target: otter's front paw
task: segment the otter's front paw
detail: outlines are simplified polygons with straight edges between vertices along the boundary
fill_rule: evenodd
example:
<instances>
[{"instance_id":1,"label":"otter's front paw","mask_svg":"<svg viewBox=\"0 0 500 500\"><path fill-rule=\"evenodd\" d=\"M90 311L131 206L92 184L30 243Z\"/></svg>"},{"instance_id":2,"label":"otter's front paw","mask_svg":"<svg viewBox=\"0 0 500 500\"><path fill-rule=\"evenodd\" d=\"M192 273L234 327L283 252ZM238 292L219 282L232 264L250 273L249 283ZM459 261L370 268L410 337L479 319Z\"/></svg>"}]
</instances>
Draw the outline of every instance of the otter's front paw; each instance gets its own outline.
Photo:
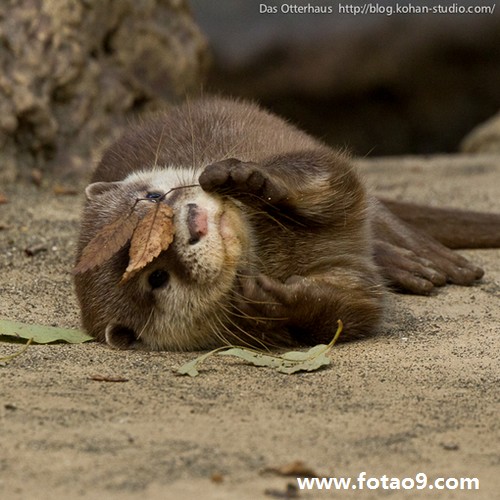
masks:
<instances>
[{"instance_id":1,"label":"otter's front paw","mask_svg":"<svg viewBox=\"0 0 500 500\"><path fill-rule=\"evenodd\" d=\"M239 312L258 323L265 324L267 328L286 326L302 325L314 312L317 308L321 308L325 303L325 298L316 287L311 288L308 279L300 276L292 276L283 283L263 274L259 274L255 276L242 274L239 279L239 297L237 307Z\"/></svg>"},{"instance_id":2,"label":"otter's front paw","mask_svg":"<svg viewBox=\"0 0 500 500\"><path fill-rule=\"evenodd\" d=\"M272 293L275 290L283 288L285 285L275 280L261 274L256 276L248 275L243 275L239 277L240 292L238 304L238 309L248 317L256 320L265 321L270 319L286 321L288 318L288 312L285 304Z\"/></svg>"},{"instance_id":3,"label":"otter's front paw","mask_svg":"<svg viewBox=\"0 0 500 500\"><path fill-rule=\"evenodd\" d=\"M270 204L274 204L286 198L286 190L269 177L256 163L250 162L243 162L237 159L231 158L207 166L200 176L199 181L202 188L207 192L214 191L239 197L249 195L255 199L262 200Z\"/></svg>"},{"instance_id":4,"label":"otter's front paw","mask_svg":"<svg viewBox=\"0 0 500 500\"><path fill-rule=\"evenodd\" d=\"M278 327L289 322L292 315L292 311L290 306L293 301L293 293L289 286L262 274L255 275L243 274L239 278L239 291L236 305L238 312L246 316L248 320L252 320L259 324Z\"/></svg>"}]
</instances>

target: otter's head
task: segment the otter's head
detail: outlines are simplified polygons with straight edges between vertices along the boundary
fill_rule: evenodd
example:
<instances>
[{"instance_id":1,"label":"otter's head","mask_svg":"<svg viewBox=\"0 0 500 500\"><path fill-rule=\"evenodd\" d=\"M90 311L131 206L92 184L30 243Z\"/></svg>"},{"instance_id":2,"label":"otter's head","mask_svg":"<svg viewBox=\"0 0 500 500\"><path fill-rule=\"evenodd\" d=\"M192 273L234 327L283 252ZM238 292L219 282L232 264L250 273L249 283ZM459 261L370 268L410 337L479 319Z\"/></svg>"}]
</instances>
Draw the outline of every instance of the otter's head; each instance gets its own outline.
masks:
<instances>
[{"instance_id":1,"label":"otter's head","mask_svg":"<svg viewBox=\"0 0 500 500\"><path fill-rule=\"evenodd\" d=\"M192 350L209 348L223 343L230 313L232 295L238 273L250 260L248 225L243 213L234 200L203 191L199 186L183 187L196 183L195 172L186 176L186 171L172 168L134 173L121 182L100 182L89 185L86 191L87 201L83 216L77 258L81 256L82 250L102 227L110 223L131 208L137 199L145 198L155 200L176 187L163 199L174 211L175 236L170 246L151 262L124 283L120 283L129 259L128 244L100 266L75 276L76 290L80 303L84 327L96 338L118 348L143 348L151 350ZM143 208L137 203L136 210L140 213Z\"/></svg>"}]
</instances>

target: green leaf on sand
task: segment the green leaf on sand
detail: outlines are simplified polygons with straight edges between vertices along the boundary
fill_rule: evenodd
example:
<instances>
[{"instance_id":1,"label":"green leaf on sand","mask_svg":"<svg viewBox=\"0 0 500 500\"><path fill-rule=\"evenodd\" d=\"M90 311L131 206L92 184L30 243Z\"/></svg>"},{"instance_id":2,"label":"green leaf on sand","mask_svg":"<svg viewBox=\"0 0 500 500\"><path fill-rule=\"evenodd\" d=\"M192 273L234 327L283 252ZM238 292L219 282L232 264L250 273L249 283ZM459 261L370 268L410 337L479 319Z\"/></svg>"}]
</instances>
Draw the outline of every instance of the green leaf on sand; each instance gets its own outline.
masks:
<instances>
[{"instance_id":1,"label":"green leaf on sand","mask_svg":"<svg viewBox=\"0 0 500 500\"><path fill-rule=\"evenodd\" d=\"M17 342L21 339L27 340L32 339L33 343L43 344L55 342L82 343L93 340L93 338L79 330L61 328L39 325L31 325L9 320L0 320L0 341L7 342Z\"/></svg>"},{"instance_id":2,"label":"green leaf on sand","mask_svg":"<svg viewBox=\"0 0 500 500\"><path fill-rule=\"evenodd\" d=\"M209 357L213 355L233 356L242 359L255 366L261 367L263 366L271 368L281 373L290 374L302 371L314 371L331 363L331 359L328 355L338 338L342 330L343 326L342 321L338 319L338 329L332 341L328 344L319 344L306 351L292 351L276 356L266 354L260 351L243 347L228 346L219 348L209 352L185 364L178 369L177 373L183 375L188 375L193 377L199 374L197 366Z\"/></svg>"},{"instance_id":3,"label":"green leaf on sand","mask_svg":"<svg viewBox=\"0 0 500 500\"><path fill-rule=\"evenodd\" d=\"M197 365L204 361L207 358L222 349L225 349L225 347L216 349L196 358L190 362L186 363L179 368L178 367L177 373L181 375L188 375L195 378L199 373L197 369Z\"/></svg>"}]
</instances>

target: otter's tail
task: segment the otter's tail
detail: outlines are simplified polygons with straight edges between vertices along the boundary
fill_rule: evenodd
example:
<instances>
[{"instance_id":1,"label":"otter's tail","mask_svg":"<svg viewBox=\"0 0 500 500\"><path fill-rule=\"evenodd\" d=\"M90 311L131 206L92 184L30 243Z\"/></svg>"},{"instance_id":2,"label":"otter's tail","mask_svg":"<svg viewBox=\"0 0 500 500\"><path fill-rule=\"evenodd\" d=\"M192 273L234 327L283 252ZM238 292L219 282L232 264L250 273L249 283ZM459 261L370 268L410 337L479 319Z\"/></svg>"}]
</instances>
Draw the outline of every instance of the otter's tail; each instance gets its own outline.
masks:
<instances>
[{"instance_id":1,"label":"otter's tail","mask_svg":"<svg viewBox=\"0 0 500 500\"><path fill-rule=\"evenodd\" d=\"M454 209L432 207L384 199L380 201L395 215L404 221L431 236L449 248L500 248L500 214L476 212Z\"/></svg>"}]
</instances>

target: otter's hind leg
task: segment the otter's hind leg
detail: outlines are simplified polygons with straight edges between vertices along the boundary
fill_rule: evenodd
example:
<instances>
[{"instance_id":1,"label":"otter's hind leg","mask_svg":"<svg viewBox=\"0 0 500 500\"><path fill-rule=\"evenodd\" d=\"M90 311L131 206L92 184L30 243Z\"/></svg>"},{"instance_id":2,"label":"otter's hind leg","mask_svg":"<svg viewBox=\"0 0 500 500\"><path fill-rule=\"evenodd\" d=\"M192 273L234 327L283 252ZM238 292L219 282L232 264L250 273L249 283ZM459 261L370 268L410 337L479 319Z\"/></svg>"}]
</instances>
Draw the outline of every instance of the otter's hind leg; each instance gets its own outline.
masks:
<instances>
[{"instance_id":1,"label":"otter's hind leg","mask_svg":"<svg viewBox=\"0 0 500 500\"><path fill-rule=\"evenodd\" d=\"M405 291L418 294L429 294L435 287L444 286L447 282L461 285L470 285L483 276L483 270L460 255L446 247L430 236L407 224L400 219L379 202L375 200L373 205L374 211L372 222L372 228L374 240L374 252L375 260L381 269L383 274L392 286Z\"/></svg>"},{"instance_id":2,"label":"otter's hind leg","mask_svg":"<svg viewBox=\"0 0 500 500\"><path fill-rule=\"evenodd\" d=\"M274 330L285 327L294 339L305 344L326 343L331 341L336 331L339 319L343 322L344 328L341 339L350 339L368 336L375 333L382 317L385 291L375 273L370 281L364 276L354 276L352 270L337 270L336 273L311 277L293 276L283 283L262 274L255 276L244 276L240 278L240 287L237 306L238 311L244 314L255 329Z\"/></svg>"}]
</instances>

